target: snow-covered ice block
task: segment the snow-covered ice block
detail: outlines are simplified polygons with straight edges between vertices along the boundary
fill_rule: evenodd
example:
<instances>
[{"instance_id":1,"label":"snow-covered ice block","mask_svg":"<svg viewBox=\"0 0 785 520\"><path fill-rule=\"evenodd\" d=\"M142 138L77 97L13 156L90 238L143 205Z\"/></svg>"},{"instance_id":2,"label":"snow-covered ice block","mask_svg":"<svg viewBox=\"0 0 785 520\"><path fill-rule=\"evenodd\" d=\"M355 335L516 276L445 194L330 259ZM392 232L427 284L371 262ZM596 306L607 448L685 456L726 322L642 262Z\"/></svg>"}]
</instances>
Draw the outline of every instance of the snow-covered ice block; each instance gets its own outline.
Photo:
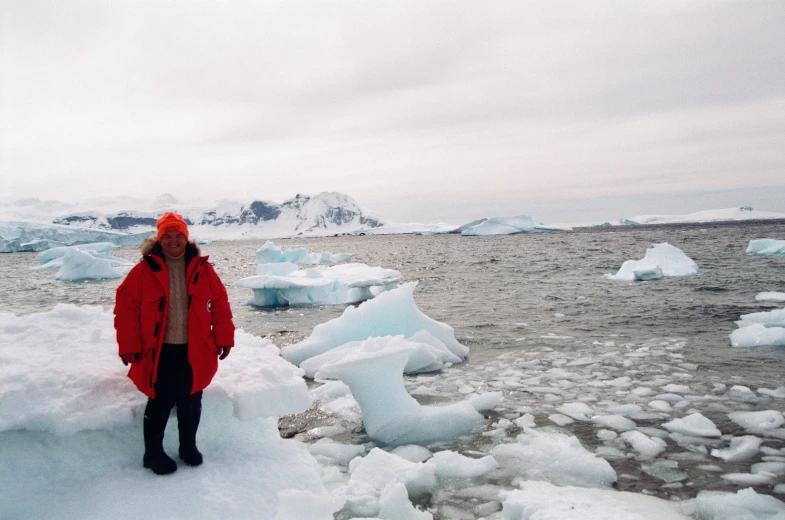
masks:
<instances>
[{"instance_id":1,"label":"snow-covered ice block","mask_svg":"<svg viewBox=\"0 0 785 520\"><path fill-rule=\"evenodd\" d=\"M776 410L768 410L764 411L742 412L732 412L727 415L732 421L746 429L769 429L778 428L785 423L785 418L781 412Z\"/></svg>"},{"instance_id":2,"label":"snow-covered ice block","mask_svg":"<svg viewBox=\"0 0 785 520\"><path fill-rule=\"evenodd\" d=\"M519 435L514 443L502 444L494 447L491 453L504 469L514 471L529 480L543 480L559 486L577 486L598 488L609 487L616 481L616 473L607 461L586 450L576 437L558 433L540 433L535 430L529 430Z\"/></svg>"},{"instance_id":3,"label":"snow-covered ice block","mask_svg":"<svg viewBox=\"0 0 785 520\"><path fill-rule=\"evenodd\" d=\"M341 316L315 327L311 335L301 342L282 348L283 357L298 365L307 359L349 342L365 340L370 337L393 336L401 334L408 338L423 330L441 342L455 355L464 358L470 350L456 340L453 328L446 324L433 320L418 309L413 295L417 282L409 282L393 290L381 294L372 300L366 301L356 307L347 307Z\"/></svg>"},{"instance_id":4,"label":"snow-covered ice block","mask_svg":"<svg viewBox=\"0 0 785 520\"><path fill-rule=\"evenodd\" d=\"M574 402L572 403L566 403L556 408L557 411L573 419L580 421L590 421L594 411L590 406L585 403L579 402Z\"/></svg>"},{"instance_id":5,"label":"snow-covered ice block","mask_svg":"<svg viewBox=\"0 0 785 520\"><path fill-rule=\"evenodd\" d=\"M112 310L105 311L99 306L79 306L71 304L58 304L52 311L18 316L8 313L0 313L0 431L15 429L41 430L66 436L83 430L105 429L129 424L147 400L126 376L127 369L118 359ZM236 334L236 345L205 394L227 395L233 404L235 416L244 420L270 416L282 416L307 410L311 403L301 370L280 357L278 349L271 342L239 330Z\"/></svg>"},{"instance_id":6,"label":"snow-covered ice block","mask_svg":"<svg viewBox=\"0 0 785 520\"><path fill-rule=\"evenodd\" d=\"M635 270L641 268L648 272L653 267L659 267L663 276L684 276L693 275L698 273L698 268L697 264L678 248L667 243L654 244L652 248L647 249L645 257L640 260L628 260L624 262L618 272L614 275L606 274L605 277L609 279L633 281L637 279L635 274Z\"/></svg>"},{"instance_id":7,"label":"snow-covered ice block","mask_svg":"<svg viewBox=\"0 0 785 520\"><path fill-rule=\"evenodd\" d=\"M389 452L412 462L423 462L429 459L433 456L433 453L425 447L411 444L411 445L398 446Z\"/></svg>"},{"instance_id":8,"label":"snow-covered ice block","mask_svg":"<svg viewBox=\"0 0 785 520\"><path fill-rule=\"evenodd\" d=\"M700 491L695 499L686 504L694 518L709 520L749 519L751 520L764 519L772 520L785 517L785 503L769 495L759 494L751 488L746 488L735 493L712 491Z\"/></svg>"},{"instance_id":9,"label":"snow-covered ice block","mask_svg":"<svg viewBox=\"0 0 785 520\"><path fill-rule=\"evenodd\" d=\"M499 464L493 456L486 456L478 459L467 457L456 452L447 450L434 453L432 458L427 461L427 464L431 464L435 466L435 474L440 477L453 478L477 478L489 472L499 468Z\"/></svg>"},{"instance_id":10,"label":"snow-covered ice block","mask_svg":"<svg viewBox=\"0 0 785 520\"><path fill-rule=\"evenodd\" d=\"M342 464L347 464L356 457L361 456L365 454L365 447L362 445L350 445L339 443L328 438L322 438L316 442L308 445L308 449L311 454L315 456L321 456Z\"/></svg>"},{"instance_id":11,"label":"snow-covered ice block","mask_svg":"<svg viewBox=\"0 0 785 520\"><path fill-rule=\"evenodd\" d=\"M715 449L711 451L711 455L717 458L721 458L727 462L733 462L747 460L755 456L758 452L763 440L754 436L739 436L731 439L729 447L725 449Z\"/></svg>"},{"instance_id":12,"label":"snow-covered ice block","mask_svg":"<svg viewBox=\"0 0 785 520\"><path fill-rule=\"evenodd\" d=\"M399 271L378 267L372 267L358 262L327 267L316 267L304 270L299 270L285 274L276 274L278 267L274 264L264 264L257 266L257 272L268 273L244 278L236 282L236 286L252 289L254 296L246 303L258 306L306 306L328 304L341 304L361 302L372 298L385 291L389 290L402 279Z\"/></svg>"},{"instance_id":13,"label":"snow-covered ice block","mask_svg":"<svg viewBox=\"0 0 785 520\"><path fill-rule=\"evenodd\" d=\"M299 364L305 372L306 377L313 378L322 366L353 356L360 352L373 352L400 347L410 349L411 353L408 361L404 369L404 374L415 374L421 372L432 372L462 361L463 359L455 355L440 341L432 336L427 331L423 330L406 339L403 335L393 336L371 337L363 341L354 341L341 345L323 353L305 360Z\"/></svg>"},{"instance_id":14,"label":"snow-covered ice block","mask_svg":"<svg viewBox=\"0 0 785 520\"><path fill-rule=\"evenodd\" d=\"M460 233L464 236L478 236L503 235L535 232L535 224L532 218L528 214L508 217L493 217L477 225L469 227Z\"/></svg>"},{"instance_id":15,"label":"snow-covered ice block","mask_svg":"<svg viewBox=\"0 0 785 520\"><path fill-rule=\"evenodd\" d=\"M354 515L370 517L379 514L379 500L382 492L392 482L402 482L405 486L410 498L419 498L431 493L436 483L435 466L422 463L411 462L395 455L386 452L379 448L374 448L352 468L347 488L347 502L346 506Z\"/></svg>"},{"instance_id":16,"label":"snow-covered ice block","mask_svg":"<svg viewBox=\"0 0 785 520\"><path fill-rule=\"evenodd\" d=\"M781 386L775 389L762 388L758 388L758 393L772 397L783 399L785 399L785 386Z\"/></svg>"},{"instance_id":17,"label":"snow-covered ice block","mask_svg":"<svg viewBox=\"0 0 785 520\"><path fill-rule=\"evenodd\" d=\"M422 444L453 439L471 433L484 419L469 402L460 402L444 406L422 406L406 392L403 379L403 371L412 352L412 348L400 345L380 351L361 351L330 364L324 365L315 376L320 379L337 379L347 384L361 409L366 433L375 441L391 445Z\"/></svg>"},{"instance_id":18,"label":"snow-covered ice block","mask_svg":"<svg viewBox=\"0 0 785 520\"><path fill-rule=\"evenodd\" d=\"M785 240L767 239L759 239L750 241L746 250L746 253L750 254L767 255L785 255Z\"/></svg>"},{"instance_id":19,"label":"snow-covered ice block","mask_svg":"<svg viewBox=\"0 0 785 520\"><path fill-rule=\"evenodd\" d=\"M504 520L585 520L589 519L616 520L689 520L690 517L683 513L678 503L642 494L603 489L591 489L580 487L554 485L547 482L535 481L527 481L520 484L521 490L505 491L499 493L503 499Z\"/></svg>"},{"instance_id":20,"label":"snow-covered ice block","mask_svg":"<svg viewBox=\"0 0 785 520\"><path fill-rule=\"evenodd\" d=\"M256 251L255 255L257 264L285 262L301 265L307 265L331 263L346 262L350 261L353 255L348 253L340 253L336 254L328 253L310 253L304 248L299 248L284 250L277 246L271 241L267 241L263 246Z\"/></svg>"},{"instance_id":21,"label":"snow-covered ice block","mask_svg":"<svg viewBox=\"0 0 785 520\"><path fill-rule=\"evenodd\" d=\"M701 414L697 412L682 418L677 418L663 424L661 426L669 431L690 436L705 437L720 437L721 433L712 421Z\"/></svg>"}]
</instances>

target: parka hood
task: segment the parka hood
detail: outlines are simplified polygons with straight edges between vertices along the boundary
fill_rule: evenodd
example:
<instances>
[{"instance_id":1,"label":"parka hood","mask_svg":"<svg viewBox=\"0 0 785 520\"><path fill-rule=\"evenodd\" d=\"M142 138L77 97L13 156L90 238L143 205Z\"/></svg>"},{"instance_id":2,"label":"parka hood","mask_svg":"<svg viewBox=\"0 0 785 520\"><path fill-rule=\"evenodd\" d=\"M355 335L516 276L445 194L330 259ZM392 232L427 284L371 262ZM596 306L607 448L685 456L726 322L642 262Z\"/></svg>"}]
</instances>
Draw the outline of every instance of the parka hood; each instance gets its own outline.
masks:
<instances>
[{"instance_id":1,"label":"parka hood","mask_svg":"<svg viewBox=\"0 0 785 520\"><path fill-rule=\"evenodd\" d=\"M160 244L158 243L156 234L151 234L143 243L140 248L142 255L156 254L162 257L162 252ZM187 256L193 256L200 255L201 251L194 239L190 239L186 247Z\"/></svg>"}]
</instances>

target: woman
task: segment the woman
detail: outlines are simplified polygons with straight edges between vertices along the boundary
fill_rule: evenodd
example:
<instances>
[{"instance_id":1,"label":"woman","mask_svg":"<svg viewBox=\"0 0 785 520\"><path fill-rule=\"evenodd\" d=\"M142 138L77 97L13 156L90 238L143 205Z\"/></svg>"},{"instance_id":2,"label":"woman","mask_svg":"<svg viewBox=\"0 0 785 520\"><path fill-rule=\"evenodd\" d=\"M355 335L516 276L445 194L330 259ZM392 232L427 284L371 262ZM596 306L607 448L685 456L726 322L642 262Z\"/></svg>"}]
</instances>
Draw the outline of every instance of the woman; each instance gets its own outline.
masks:
<instances>
[{"instance_id":1,"label":"woman","mask_svg":"<svg viewBox=\"0 0 785 520\"><path fill-rule=\"evenodd\" d=\"M196 432L200 421L202 390L208 386L217 371L218 361L226 358L234 344L234 327L226 290L206 256L201 256L198 246L188 239L188 227L181 215L168 211L156 222L157 234L146 240L141 249L144 257L129 273L116 292L115 323L120 356L124 364L132 364L128 374L140 391L149 397L145 410L143 431L145 447L143 465L157 474L167 474L176 471L177 463L165 453L162 444L166 425L172 408L176 406L179 435L179 454L182 461L191 466L202 464L203 458L196 446Z\"/></svg>"}]
</instances>

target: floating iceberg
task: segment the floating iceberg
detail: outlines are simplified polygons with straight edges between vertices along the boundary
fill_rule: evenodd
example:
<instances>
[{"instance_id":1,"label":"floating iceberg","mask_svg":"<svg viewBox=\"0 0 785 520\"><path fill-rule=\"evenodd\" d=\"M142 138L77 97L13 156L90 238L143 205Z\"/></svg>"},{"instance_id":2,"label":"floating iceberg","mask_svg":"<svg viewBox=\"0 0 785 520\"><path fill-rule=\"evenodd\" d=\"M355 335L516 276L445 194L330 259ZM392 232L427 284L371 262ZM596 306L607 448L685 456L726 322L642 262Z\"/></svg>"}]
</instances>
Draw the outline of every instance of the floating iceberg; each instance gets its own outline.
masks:
<instances>
[{"instance_id":1,"label":"floating iceberg","mask_svg":"<svg viewBox=\"0 0 785 520\"><path fill-rule=\"evenodd\" d=\"M370 352L374 351L393 350L400 347L411 350L409 359L404 369L405 374L436 371L452 364L462 362L463 358L454 354L440 341L432 336L426 330L422 330L407 339L402 335L378 337L371 337L366 340L349 342L339 346L319 355L307 359L300 363L300 367L305 370L306 377L313 378L321 367L364 351Z\"/></svg>"},{"instance_id":2,"label":"floating iceberg","mask_svg":"<svg viewBox=\"0 0 785 520\"><path fill-rule=\"evenodd\" d=\"M333 253L310 253L304 248L298 248L287 250L283 250L271 241L267 241L261 248L256 251L256 264L287 262L299 265L307 265L346 262L351 260L353 254L345 253L331 254Z\"/></svg>"},{"instance_id":3,"label":"floating iceberg","mask_svg":"<svg viewBox=\"0 0 785 520\"><path fill-rule=\"evenodd\" d=\"M22 222L0 222L0 252L39 252L54 247L101 242L110 242L119 246L138 246L150 235L150 231L131 234L103 231L59 225L52 225Z\"/></svg>"},{"instance_id":4,"label":"floating iceberg","mask_svg":"<svg viewBox=\"0 0 785 520\"><path fill-rule=\"evenodd\" d=\"M666 275L675 277L693 275L698 273L698 265L679 249L667 243L660 244L654 244L652 248L647 249L645 257L640 260L628 260L624 262L618 272L614 275L606 274L605 277L609 279L630 281L656 279Z\"/></svg>"},{"instance_id":5,"label":"floating iceberg","mask_svg":"<svg viewBox=\"0 0 785 520\"><path fill-rule=\"evenodd\" d=\"M371 337L396 336L401 334L406 338L411 338L423 330L447 347L455 355L464 359L470 350L456 340L452 327L428 317L417 308L413 295L417 282L409 282L395 289L384 293L356 307L347 307L340 317L316 326L310 336L301 342L282 348L282 354L288 360L297 365L308 359L350 342L363 341Z\"/></svg>"},{"instance_id":6,"label":"floating iceberg","mask_svg":"<svg viewBox=\"0 0 785 520\"><path fill-rule=\"evenodd\" d=\"M771 311L754 313L741 315L740 320L736 322L739 328L730 335L730 340L733 347L772 347L785 346L785 309L776 309Z\"/></svg>"},{"instance_id":7,"label":"floating iceberg","mask_svg":"<svg viewBox=\"0 0 785 520\"><path fill-rule=\"evenodd\" d=\"M768 255L785 255L785 240L765 239L759 239L755 240L751 240L746 251L747 254Z\"/></svg>"},{"instance_id":8,"label":"floating iceberg","mask_svg":"<svg viewBox=\"0 0 785 520\"><path fill-rule=\"evenodd\" d=\"M126 275L134 265L127 263L119 264L114 260L94 256L88 252L73 249L65 252L61 258L53 260L53 262L60 262L61 266L55 278L61 281L65 281L74 282L88 280L103 280L120 278Z\"/></svg>"},{"instance_id":9,"label":"floating iceberg","mask_svg":"<svg viewBox=\"0 0 785 520\"><path fill-rule=\"evenodd\" d=\"M316 267L301 271L295 264L288 262L257 264L257 275L241 279L236 284L237 286L252 289L254 294L247 304L266 307L273 306L301 306L354 303L370 299L390 289L401 280L401 275L398 271L379 267L372 267L359 263L352 263L327 267Z\"/></svg>"},{"instance_id":10,"label":"floating iceberg","mask_svg":"<svg viewBox=\"0 0 785 520\"><path fill-rule=\"evenodd\" d=\"M37 258L41 265L33 269L57 268L62 267L66 254L70 251L77 250L87 253L96 258L100 258L108 260L114 265L129 265L128 261L112 256L110 251L118 246L109 242L99 242L70 246L54 247L38 254Z\"/></svg>"},{"instance_id":11,"label":"floating iceberg","mask_svg":"<svg viewBox=\"0 0 785 520\"><path fill-rule=\"evenodd\" d=\"M403 375L404 368L414 351L412 347L402 344L382 350L360 350L345 356L339 361L322 366L315 377L321 379L337 379L348 385L354 398L361 408L364 427L367 434L374 441L388 445L425 444L456 439L471 432L482 423L483 417L470 402L465 401L443 406L423 406L408 394L404 386Z\"/></svg>"},{"instance_id":12,"label":"floating iceberg","mask_svg":"<svg viewBox=\"0 0 785 520\"><path fill-rule=\"evenodd\" d=\"M785 292L761 292L756 295L756 301L766 301L781 302L785 302Z\"/></svg>"},{"instance_id":13,"label":"floating iceberg","mask_svg":"<svg viewBox=\"0 0 785 520\"><path fill-rule=\"evenodd\" d=\"M475 225L470 225L459 232L464 236L480 236L501 235L542 232L545 231L564 231L572 229L567 227L536 225L531 217L527 215L519 215L508 217L494 217L483 221Z\"/></svg>"}]
</instances>

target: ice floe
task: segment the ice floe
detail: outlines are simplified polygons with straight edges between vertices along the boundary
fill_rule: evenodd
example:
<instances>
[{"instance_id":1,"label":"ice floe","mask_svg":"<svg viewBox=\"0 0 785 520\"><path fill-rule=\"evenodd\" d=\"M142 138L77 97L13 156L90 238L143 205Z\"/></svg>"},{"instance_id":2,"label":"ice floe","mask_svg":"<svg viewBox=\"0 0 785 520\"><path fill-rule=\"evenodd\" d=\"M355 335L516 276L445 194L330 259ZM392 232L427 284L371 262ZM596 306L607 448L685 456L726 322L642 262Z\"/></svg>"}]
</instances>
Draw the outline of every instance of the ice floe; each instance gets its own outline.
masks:
<instances>
[{"instance_id":1,"label":"ice floe","mask_svg":"<svg viewBox=\"0 0 785 520\"><path fill-rule=\"evenodd\" d=\"M655 279L664 276L670 276L674 277L698 274L698 265L680 249L667 243L659 243L646 250L646 254L642 260L628 260L624 262L618 272L614 275L608 274L604 276L609 279L629 281Z\"/></svg>"}]
</instances>

